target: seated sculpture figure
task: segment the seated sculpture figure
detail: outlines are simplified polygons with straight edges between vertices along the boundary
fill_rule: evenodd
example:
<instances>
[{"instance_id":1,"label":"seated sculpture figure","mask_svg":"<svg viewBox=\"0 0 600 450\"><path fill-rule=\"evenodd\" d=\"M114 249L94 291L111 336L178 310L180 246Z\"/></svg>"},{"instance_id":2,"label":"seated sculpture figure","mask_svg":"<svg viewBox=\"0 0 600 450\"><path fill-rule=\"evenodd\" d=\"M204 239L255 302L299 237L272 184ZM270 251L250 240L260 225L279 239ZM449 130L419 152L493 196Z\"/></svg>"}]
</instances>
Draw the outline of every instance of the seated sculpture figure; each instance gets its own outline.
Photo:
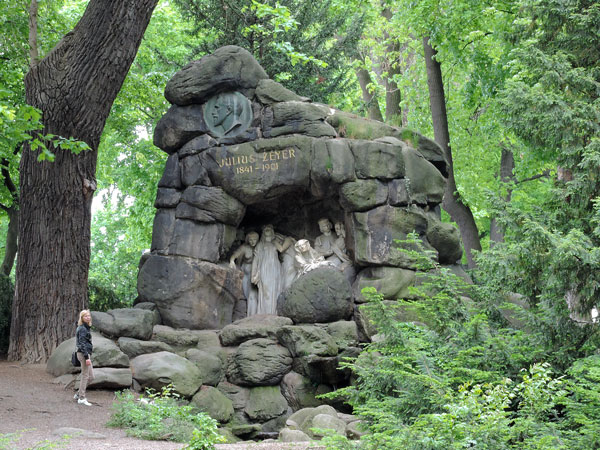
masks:
<instances>
[{"instance_id":1,"label":"seated sculpture figure","mask_svg":"<svg viewBox=\"0 0 600 450\"><path fill-rule=\"evenodd\" d=\"M320 230L322 234L317 237L315 241L315 250L320 254L328 261L343 270L350 264L350 260L346 253L345 238L345 229L343 223L337 222L335 227L336 233L332 233L332 225L328 218L321 218L318 222Z\"/></svg>"},{"instance_id":2,"label":"seated sculpture figure","mask_svg":"<svg viewBox=\"0 0 600 450\"><path fill-rule=\"evenodd\" d=\"M295 259L295 265L298 277L320 267L333 266L331 262L325 260L325 258L312 248L309 241L305 239L301 239L296 242L295 247L296 254Z\"/></svg>"},{"instance_id":3,"label":"seated sculpture figure","mask_svg":"<svg viewBox=\"0 0 600 450\"><path fill-rule=\"evenodd\" d=\"M326 218L322 218L318 220L319 230L323 233L315 239L314 250L328 260L333 259L338 259L334 254L333 249L336 240L336 236L332 232L332 223Z\"/></svg>"},{"instance_id":4,"label":"seated sculpture figure","mask_svg":"<svg viewBox=\"0 0 600 450\"><path fill-rule=\"evenodd\" d=\"M236 249L230 258L230 268L236 268L236 263L239 259L240 264L240 268L243 273L243 281L242 288L247 301L247 315L249 316L257 314L258 302L258 294L257 289L251 284L252 264L254 257L254 251L259 239L258 233L254 232L250 232L246 236L245 241L246 242Z\"/></svg>"}]
</instances>

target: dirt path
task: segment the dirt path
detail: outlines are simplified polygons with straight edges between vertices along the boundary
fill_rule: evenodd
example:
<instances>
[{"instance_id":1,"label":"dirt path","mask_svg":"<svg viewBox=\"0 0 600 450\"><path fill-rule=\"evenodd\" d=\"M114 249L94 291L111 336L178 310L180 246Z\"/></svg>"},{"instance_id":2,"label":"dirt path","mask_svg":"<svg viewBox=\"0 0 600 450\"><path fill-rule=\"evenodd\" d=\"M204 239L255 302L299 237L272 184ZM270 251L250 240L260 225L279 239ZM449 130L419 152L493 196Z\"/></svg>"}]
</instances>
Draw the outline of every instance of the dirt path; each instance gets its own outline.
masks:
<instances>
[{"instance_id":1,"label":"dirt path","mask_svg":"<svg viewBox=\"0 0 600 450\"><path fill-rule=\"evenodd\" d=\"M88 400L94 404L90 407L80 406L73 398L73 391L53 382L53 377L45 372L45 365L24 365L0 360L0 435L15 433L19 435L5 443L5 435L0 437L0 449L29 449L47 441L61 441L61 446L52 448L93 450L102 449L152 450L182 449L184 445L176 443L157 441L145 441L127 437L124 431L104 426L110 416L114 395L113 391L101 390L88 390ZM307 448L307 444L252 443L217 445L217 450L273 450L286 449L303 450ZM95 433L100 436L75 436L66 441L54 433L58 430L65 427L82 429L89 433Z\"/></svg>"}]
</instances>

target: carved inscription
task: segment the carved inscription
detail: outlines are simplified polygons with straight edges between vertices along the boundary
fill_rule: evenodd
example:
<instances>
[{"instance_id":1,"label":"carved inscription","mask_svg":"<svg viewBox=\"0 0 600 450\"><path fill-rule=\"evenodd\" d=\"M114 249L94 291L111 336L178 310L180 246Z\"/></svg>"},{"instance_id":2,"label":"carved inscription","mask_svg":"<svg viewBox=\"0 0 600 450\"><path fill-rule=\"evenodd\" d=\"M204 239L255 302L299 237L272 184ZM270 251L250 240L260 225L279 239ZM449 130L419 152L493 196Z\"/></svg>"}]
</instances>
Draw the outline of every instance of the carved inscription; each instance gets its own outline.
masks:
<instances>
[{"instance_id":1,"label":"carved inscription","mask_svg":"<svg viewBox=\"0 0 600 450\"><path fill-rule=\"evenodd\" d=\"M243 155L231 156L224 158L217 162L220 168L229 167L237 174L260 172L275 171L279 170L279 164L284 161L296 158L294 147L289 149L275 150L253 155Z\"/></svg>"}]
</instances>

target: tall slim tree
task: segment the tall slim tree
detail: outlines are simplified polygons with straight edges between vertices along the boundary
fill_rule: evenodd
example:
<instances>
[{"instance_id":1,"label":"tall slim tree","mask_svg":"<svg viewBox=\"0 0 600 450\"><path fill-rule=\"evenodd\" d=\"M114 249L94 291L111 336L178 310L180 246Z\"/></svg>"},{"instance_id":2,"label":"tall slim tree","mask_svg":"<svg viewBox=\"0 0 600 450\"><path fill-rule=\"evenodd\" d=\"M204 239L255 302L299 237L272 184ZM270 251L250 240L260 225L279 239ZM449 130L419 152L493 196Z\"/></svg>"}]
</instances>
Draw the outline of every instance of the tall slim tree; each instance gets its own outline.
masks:
<instances>
[{"instance_id":1,"label":"tall slim tree","mask_svg":"<svg viewBox=\"0 0 600 450\"><path fill-rule=\"evenodd\" d=\"M20 165L21 178L19 240L20 245L16 276L16 288L12 315L9 359L31 362L45 361L58 343L72 335L76 316L87 304L87 281L90 256L90 240L91 202L96 184L95 175L98 145L107 116L132 62L158 0L91 0L83 16L75 28L64 37L49 54L30 70L25 79L27 102L43 111L44 134L72 137L87 143L91 150L76 154L68 150L55 148L55 162L37 161L38 152L26 143Z\"/></svg>"},{"instance_id":2,"label":"tall slim tree","mask_svg":"<svg viewBox=\"0 0 600 450\"><path fill-rule=\"evenodd\" d=\"M370 85L372 84L372 80L369 71L362 66L357 69L357 77L361 89L363 102L367 111L367 117L372 120L384 121L377 96L370 89Z\"/></svg>"},{"instance_id":3,"label":"tall slim tree","mask_svg":"<svg viewBox=\"0 0 600 450\"><path fill-rule=\"evenodd\" d=\"M424 37L423 42L427 73L427 78L430 96L430 103L435 141L443 148L448 164L448 178L444 194L442 207L450 214L452 220L458 224L466 255L469 268L476 267L473 251L481 251L481 245L478 230L471 210L461 199L455 182L452 154L450 146L450 141L446 108L444 88L440 63L435 59L436 53L430 42L428 37Z\"/></svg>"},{"instance_id":4,"label":"tall slim tree","mask_svg":"<svg viewBox=\"0 0 600 450\"><path fill-rule=\"evenodd\" d=\"M4 258L0 267L0 274L7 276L11 274L17 252L18 244L19 211L18 204L18 189L10 173L11 161L8 157L2 157L0 164L0 171L3 184L7 191L9 200L6 205L0 201L0 208L8 215L8 224L6 238ZM37 65L39 57L38 44L38 0L31 0L29 8L29 25L28 29L29 57L29 67L31 68ZM20 145L12 152L15 156L20 153ZM12 167L18 166L13 162Z\"/></svg>"},{"instance_id":5,"label":"tall slim tree","mask_svg":"<svg viewBox=\"0 0 600 450\"><path fill-rule=\"evenodd\" d=\"M386 122L391 123L398 126L402 126L402 112L400 103L402 99L401 92L397 83L394 77L401 75L399 56L400 45L397 39L391 36L389 32L384 27L383 34L386 44L386 57L383 62L383 68L386 75L384 79L386 107ZM387 23L391 22L393 14L389 7L384 7L381 14L385 19Z\"/></svg>"}]
</instances>

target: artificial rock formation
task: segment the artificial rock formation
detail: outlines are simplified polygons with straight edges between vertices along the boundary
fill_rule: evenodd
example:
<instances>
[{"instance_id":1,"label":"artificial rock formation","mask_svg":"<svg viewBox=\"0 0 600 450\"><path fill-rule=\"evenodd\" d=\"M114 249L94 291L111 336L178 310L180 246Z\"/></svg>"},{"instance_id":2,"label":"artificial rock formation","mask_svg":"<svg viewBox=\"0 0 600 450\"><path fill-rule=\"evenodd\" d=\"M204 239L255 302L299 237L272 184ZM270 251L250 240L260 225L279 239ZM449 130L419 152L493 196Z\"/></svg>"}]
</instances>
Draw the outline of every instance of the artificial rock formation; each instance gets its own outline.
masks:
<instances>
[{"instance_id":1,"label":"artificial rock formation","mask_svg":"<svg viewBox=\"0 0 600 450\"><path fill-rule=\"evenodd\" d=\"M393 127L347 114L299 96L270 79L248 52L236 46L227 46L186 66L169 81L164 93L172 105L156 126L154 143L169 154L158 190L151 253L143 257L138 280L139 300L156 303L164 324L175 328L218 329L256 310L257 286L265 285L264 279L250 282L252 249L247 248L239 270L223 264L244 245L244 236L272 223L276 235L294 242L304 239L318 249L319 219L324 218L343 227L340 241L344 247L346 283L356 283L352 291L344 286L328 290L348 298L332 299L334 307L321 298L311 306L310 300L320 288L315 274L312 281L303 280L304 288L285 282L266 297L278 296L277 314L292 318L296 322L326 322L349 318L363 281L372 278L373 269L413 271L413 262L400 251L394 240L405 238L408 233L416 232L426 248L434 251L442 264L456 263L462 252L456 229L439 221L439 209L445 185L446 162L440 149L434 142L410 130ZM275 312L274 306L262 310L259 304L258 313ZM267 285L274 284L273 275L269 275ZM283 251L277 256L284 265Z\"/></svg>"},{"instance_id":2,"label":"artificial rock formation","mask_svg":"<svg viewBox=\"0 0 600 450\"><path fill-rule=\"evenodd\" d=\"M153 142L169 155L158 188L151 251L142 257L138 278L138 301L134 308L93 314L94 325L107 339L94 335L94 366L105 368L104 385L131 384L136 389L161 387L169 383L196 408L206 411L240 438L272 436L283 429L280 439L310 439L312 427L329 428L357 437L356 418L338 412L315 397L351 382L348 369L339 370L340 360L360 355L360 344L376 332L361 312L362 287L375 286L388 302L410 297L408 288L415 283L414 261L394 242L414 232L442 264L455 264L462 254L457 229L439 221L439 209L445 185L446 165L441 148L416 132L368 120L308 101L273 81L247 51L230 45L187 65L168 82L164 95L173 104L157 125ZM67 384L76 378L68 363L72 340L59 347L48 363L48 370ZM127 367L132 377L123 376Z\"/></svg>"}]
</instances>

